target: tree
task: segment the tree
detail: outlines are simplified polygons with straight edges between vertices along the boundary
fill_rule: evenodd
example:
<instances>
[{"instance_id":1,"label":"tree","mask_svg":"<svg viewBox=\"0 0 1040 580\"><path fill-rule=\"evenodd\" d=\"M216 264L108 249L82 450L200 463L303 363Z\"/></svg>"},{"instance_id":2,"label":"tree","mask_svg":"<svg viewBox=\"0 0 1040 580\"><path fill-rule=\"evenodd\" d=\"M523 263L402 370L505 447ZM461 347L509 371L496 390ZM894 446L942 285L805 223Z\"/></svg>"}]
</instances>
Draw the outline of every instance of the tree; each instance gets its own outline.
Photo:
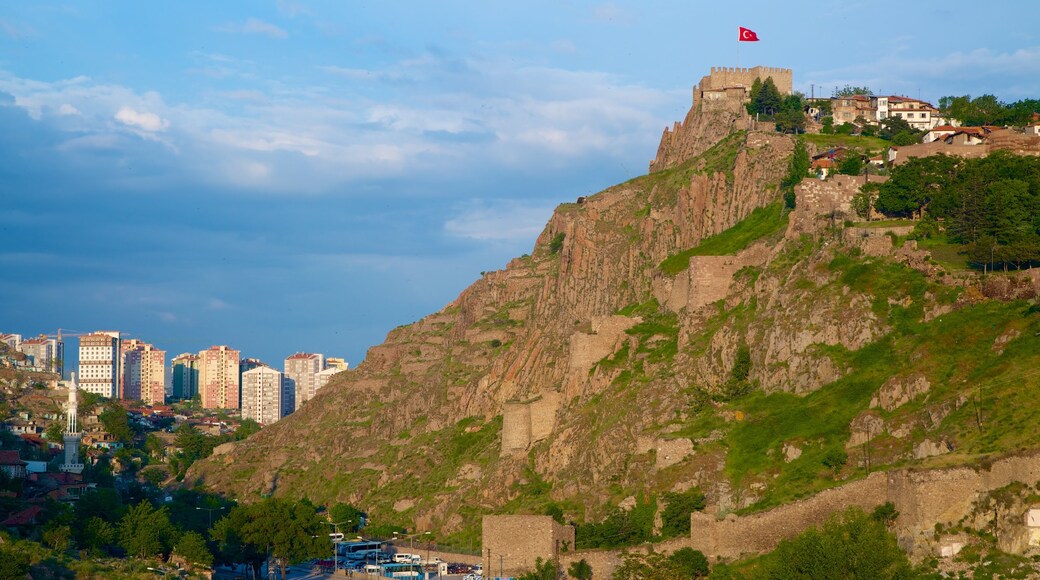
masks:
<instances>
[{"instance_id":1,"label":"tree","mask_svg":"<svg viewBox=\"0 0 1040 580\"><path fill-rule=\"evenodd\" d=\"M329 509L331 523L338 523L340 532L355 532L360 529L364 513L353 505L346 503L337 503Z\"/></svg>"},{"instance_id":2,"label":"tree","mask_svg":"<svg viewBox=\"0 0 1040 580\"><path fill-rule=\"evenodd\" d=\"M30 559L28 554L4 548L0 548L0 580L24 580L30 571Z\"/></svg>"},{"instance_id":3,"label":"tree","mask_svg":"<svg viewBox=\"0 0 1040 580\"><path fill-rule=\"evenodd\" d=\"M811 161L803 141L799 139L796 143L788 164L787 172L781 183L781 187L784 193L785 206L790 209L794 209L796 204L794 189L808 174L811 167Z\"/></svg>"},{"instance_id":4,"label":"tree","mask_svg":"<svg viewBox=\"0 0 1040 580\"><path fill-rule=\"evenodd\" d=\"M183 534L175 546L173 552L182 557L190 563L205 568L211 567L214 559L202 535L196 532L189 531Z\"/></svg>"},{"instance_id":5,"label":"tree","mask_svg":"<svg viewBox=\"0 0 1040 580\"><path fill-rule=\"evenodd\" d=\"M254 420L247 418L241 420L240 424L234 433L235 440L242 440L261 430L261 425Z\"/></svg>"},{"instance_id":6,"label":"tree","mask_svg":"<svg viewBox=\"0 0 1040 580\"><path fill-rule=\"evenodd\" d=\"M708 576L709 572L709 563L707 557L701 552L692 548L685 547L677 550L669 556L668 560L676 569L680 574L680 578L700 578Z\"/></svg>"},{"instance_id":7,"label":"tree","mask_svg":"<svg viewBox=\"0 0 1040 580\"><path fill-rule=\"evenodd\" d=\"M104 554L108 547L116 543L117 537L117 532L115 527L110 523L96 516L87 520L85 525L81 526L77 531L77 537L78 545L95 556L100 556Z\"/></svg>"},{"instance_id":8,"label":"tree","mask_svg":"<svg viewBox=\"0 0 1040 580\"><path fill-rule=\"evenodd\" d=\"M153 433L147 433L144 444L144 451L146 451L150 457L161 460L165 454L165 444L160 438Z\"/></svg>"},{"instance_id":9,"label":"tree","mask_svg":"<svg viewBox=\"0 0 1040 580\"><path fill-rule=\"evenodd\" d=\"M754 109L753 113L759 113L770 116L781 110L782 97L773 80L772 77L768 77L762 84L761 90L755 96L752 101Z\"/></svg>"},{"instance_id":10,"label":"tree","mask_svg":"<svg viewBox=\"0 0 1040 580\"><path fill-rule=\"evenodd\" d=\"M864 164L862 157L857 151L846 151L845 155L838 164L838 173L845 175L859 175L863 172Z\"/></svg>"},{"instance_id":11,"label":"tree","mask_svg":"<svg viewBox=\"0 0 1040 580\"><path fill-rule=\"evenodd\" d=\"M894 536L887 531L884 523L874 520L858 508L851 508L842 514L835 514L824 524L822 529L809 529L793 539L782 541L778 548L767 556L764 563L764 577L774 579L807 578L830 579L893 579L910 578L912 572L906 555L899 547Z\"/></svg>"},{"instance_id":12,"label":"tree","mask_svg":"<svg viewBox=\"0 0 1040 580\"><path fill-rule=\"evenodd\" d=\"M686 536L690 533L691 513L695 511L702 511L706 504L704 495L697 487L681 493L668 492L664 494L662 499L666 504L661 513L662 524L661 529L661 536L668 537Z\"/></svg>"},{"instance_id":13,"label":"tree","mask_svg":"<svg viewBox=\"0 0 1040 580\"><path fill-rule=\"evenodd\" d=\"M517 580L555 580L558 576L559 571L556 566L552 561L543 561L541 557L536 558L534 571L519 576Z\"/></svg>"},{"instance_id":14,"label":"tree","mask_svg":"<svg viewBox=\"0 0 1040 580\"><path fill-rule=\"evenodd\" d=\"M240 536L244 541L259 547L266 547L265 551L278 561L284 577L287 566L298 563L306 559L320 557L329 551L329 542L324 523L319 519L313 506L303 502L295 502L278 498L268 498L260 502L247 507L249 520L241 527Z\"/></svg>"},{"instance_id":15,"label":"tree","mask_svg":"<svg viewBox=\"0 0 1040 580\"><path fill-rule=\"evenodd\" d=\"M567 570L569 576L578 580L590 580L593 576L591 565L584 559L572 563Z\"/></svg>"},{"instance_id":16,"label":"tree","mask_svg":"<svg viewBox=\"0 0 1040 580\"><path fill-rule=\"evenodd\" d=\"M99 416L99 420L106 431L111 434L119 441L125 444L131 442L134 434L134 430L130 427L126 410L117 402L113 401L109 401L102 412Z\"/></svg>"},{"instance_id":17,"label":"tree","mask_svg":"<svg viewBox=\"0 0 1040 580\"><path fill-rule=\"evenodd\" d=\"M52 421L45 431L45 436L49 443L55 443L63 441L63 437L65 425L60 421Z\"/></svg>"},{"instance_id":18,"label":"tree","mask_svg":"<svg viewBox=\"0 0 1040 580\"><path fill-rule=\"evenodd\" d=\"M216 555L218 561L225 564L232 564L245 563L258 573L267 555L266 545L258 546L245 541L241 535L242 531L249 519L249 510L245 507L235 507L224 517L215 522L209 533L210 538L216 543L217 550Z\"/></svg>"},{"instance_id":19,"label":"tree","mask_svg":"<svg viewBox=\"0 0 1040 580\"><path fill-rule=\"evenodd\" d=\"M849 97L859 95L866 95L868 96L873 94L870 88L866 86L854 86L847 84L845 86L835 91L834 97Z\"/></svg>"},{"instance_id":20,"label":"tree","mask_svg":"<svg viewBox=\"0 0 1040 580\"><path fill-rule=\"evenodd\" d=\"M165 507L156 510L149 501L142 501L129 508L119 523L119 543L129 554L141 558L145 558L168 553L172 546L177 534L177 530L170 521Z\"/></svg>"},{"instance_id":21,"label":"tree","mask_svg":"<svg viewBox=\"0 0 1040 580\"><path fill-rule=\"evenodd\" d=\"M110 487L101 487L84 492L76 503L75 510L76 521L80 527L93 517L112 523L119 521L123 516L125 507L117 491Z\"/></svg>"}]
</instances>

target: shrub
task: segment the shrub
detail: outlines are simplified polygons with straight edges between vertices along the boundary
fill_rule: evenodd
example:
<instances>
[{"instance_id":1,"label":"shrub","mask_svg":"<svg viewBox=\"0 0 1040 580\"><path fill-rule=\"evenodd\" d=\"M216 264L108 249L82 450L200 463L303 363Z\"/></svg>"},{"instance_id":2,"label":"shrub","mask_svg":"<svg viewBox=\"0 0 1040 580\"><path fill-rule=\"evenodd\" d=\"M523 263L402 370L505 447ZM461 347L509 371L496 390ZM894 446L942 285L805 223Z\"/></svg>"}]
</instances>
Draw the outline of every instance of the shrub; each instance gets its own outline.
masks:
<instances>
[{"instance_id":1,"label":"shrub","mask_svg":"<svg viewBox=\"0 0 1040 580\"><path fill-rule=\"evenodd\" d=\"M550 254L555 254L559 253L562 249L563 244L565 237L565 233L561 232L554 236L550 242L549 246L549 250Z\"/></svg>"}]
</instances>

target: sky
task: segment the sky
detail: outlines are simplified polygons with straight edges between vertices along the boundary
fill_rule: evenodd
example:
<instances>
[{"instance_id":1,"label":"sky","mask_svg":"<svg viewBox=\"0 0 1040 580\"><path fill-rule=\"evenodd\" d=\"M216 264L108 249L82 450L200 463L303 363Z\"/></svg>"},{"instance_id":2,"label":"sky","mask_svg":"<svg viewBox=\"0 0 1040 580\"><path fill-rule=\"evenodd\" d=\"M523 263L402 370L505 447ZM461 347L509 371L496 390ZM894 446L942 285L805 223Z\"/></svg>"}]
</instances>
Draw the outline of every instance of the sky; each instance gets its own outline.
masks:
<instances>
[{"instance_id":1,"label":"sky","mask_svg":"<svg viewBox=\"0 0 1040 580\"><path fill-rule=\"evenodd\" d=\"M223 343L277 367L293 352L320 352L356 363L393 328L441 309L484 272L504 268L509 259L529 252L555 206L644 173L665 127L684 117L691 104L691 87L714 66L773 66L793 68L795 89L820 96L845 83L936 102L940 96L993 94L1005 101L1040 97L1040 9L1027 2L1016 4L1022 18L1002 17L999 26L978 26L978 2L908 3L886 16L873 2L812 3L663 1L653 2L270 1L53 2L41 1L0 4L0 331L31 335L117 330L166 350L169 357ZM738 25L754 30L762 41L737 44ZM74 361L75 341L66 343Z\"/></svg>"}]
</instances>

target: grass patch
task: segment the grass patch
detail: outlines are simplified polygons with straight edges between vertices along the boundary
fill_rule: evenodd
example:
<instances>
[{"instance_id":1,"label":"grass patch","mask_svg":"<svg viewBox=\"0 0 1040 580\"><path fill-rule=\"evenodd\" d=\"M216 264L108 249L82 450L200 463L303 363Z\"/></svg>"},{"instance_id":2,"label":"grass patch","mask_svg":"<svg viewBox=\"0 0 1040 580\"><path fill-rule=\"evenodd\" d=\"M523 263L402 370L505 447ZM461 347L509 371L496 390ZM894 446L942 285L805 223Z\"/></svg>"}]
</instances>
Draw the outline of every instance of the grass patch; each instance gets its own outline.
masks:
<instances>
[{"instance_id":1,"label":"grass patch","mask_svg":"<svg viewBox=\"0 0 1040 580\"><path fill-rule=\"evenodd\" d=\"M732 227L720 233L704 239L696 246L666 258L660 265L661 270L670 277L688 269L690 256L733 255L759 240L783 231L787 226L788 214L782 210L782 202L778 200L766 206L758 208L745 218Z\"/></svg>"},{"instance_id":2,"label":"grass patch","mask_svg":"<svg viewBox=\"0 0 1040 580\"><path fill-rule=\"evenodd\" d=\"M963 245L948 242L944 239L924 238L917 241L918 247L931 253L932 260L948 270L969 270L968 258L966 254L962 253L964 249Z\"/></svg>"},{"instance_id":3,"label":"grass patch","mask_svg":"<svg viewBox=\"0 0 1040 580\"><path fill-rule=\"evenodd\" d=\"M826 149L839 146L857 148L878 151L890 147L892 143L876 137L830 134L806 134L799 137L817 146L818 149Z\"/></svg>"}]
</instances>

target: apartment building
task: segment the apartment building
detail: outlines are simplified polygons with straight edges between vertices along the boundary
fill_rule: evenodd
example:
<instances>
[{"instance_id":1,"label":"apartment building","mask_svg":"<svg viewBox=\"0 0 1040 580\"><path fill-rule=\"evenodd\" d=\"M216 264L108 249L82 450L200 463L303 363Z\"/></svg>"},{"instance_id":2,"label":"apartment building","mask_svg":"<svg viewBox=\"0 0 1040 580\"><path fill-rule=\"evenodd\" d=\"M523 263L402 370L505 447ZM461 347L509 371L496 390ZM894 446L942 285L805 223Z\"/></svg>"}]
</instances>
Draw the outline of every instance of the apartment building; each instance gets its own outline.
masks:
<instances>
[{"instance_id":1,"label":"apartment building","mask_svg":"<svg viewBox=\"0 0 1040 580\"><path fill-rule=\"evenodd\" d=\"M121 371L120 375L121 397L126 400L139 400L147 404L164 404L166 399L165 374L165 364L166 354L164 350L157 349L152 345L137 339L129 339L122 342L120 347L121 357Z\"/></svg>"},{"instance_id":2,"label":"apartment building","mask_svg":"<svg viewBox=\"0 0 1040 580\"><path fill-rule=\"evenodd\" d=\"M118 331L97 331L79 338L79 389L106 397L115 398L120 397L120 337Z\"/></svg>"},{"instance_id":3,"label":"apartment building","mask_svg":"<svg viewBox=\"0 0 1040 580\"><path fill-rule=\"evenodd\" d=\"M286 388L286 382L282 373L265 365L261 365L242 372L242 396L241 415L243 419L252 419L263 425L272 424L288 414L287 403L291 401L292 395Z\"/></svg>"},{"instance_id":4,"label":"apartment building","mask_svg":"<svg viewBox=\"0 0 1040 580\"><path fill-rule=\"evenodd\" d=\"M190 353L183 353L172 359L172 369L171 394L174 399L189 400L199 394L200 374L200 356Z\"/></svg>"},{"instance_id":5,"label":"apartment building","mask_svg":"<svg viewBox=\"0 0 1040 580\"><path fill-rule=\"evenodd\" d=\"M16 349L32 359L31 368L38 371L61 373L63 369L64 349L64 342L42 335L36 338L21 340Z\"/></svg>"},{"instance_id":6,"label":"apartment building","mask_svg":"<svg viewBox=\"0 0 1040 580\"><path fill-rule=\"evenodd\" d=\"M324 355L313 353L297 353L285 359L285 377L292 383L295 393L294 410L298 409L307 401L313 398L319 387L317 375L324 369Z\"/></svg>"},{"instance_id":7,"label":"apartment building","mask_svg":"<svg viewBox=\"0 0 1040 580\"><path fill-rule=\"evenodd\" d=\"M213 346L199 353L199 386L202 404L203 408L222 409L236 409L240 407L239 388L239 373L240 351L232 349L226 346Z\"/></svg>"}]
</instances>

